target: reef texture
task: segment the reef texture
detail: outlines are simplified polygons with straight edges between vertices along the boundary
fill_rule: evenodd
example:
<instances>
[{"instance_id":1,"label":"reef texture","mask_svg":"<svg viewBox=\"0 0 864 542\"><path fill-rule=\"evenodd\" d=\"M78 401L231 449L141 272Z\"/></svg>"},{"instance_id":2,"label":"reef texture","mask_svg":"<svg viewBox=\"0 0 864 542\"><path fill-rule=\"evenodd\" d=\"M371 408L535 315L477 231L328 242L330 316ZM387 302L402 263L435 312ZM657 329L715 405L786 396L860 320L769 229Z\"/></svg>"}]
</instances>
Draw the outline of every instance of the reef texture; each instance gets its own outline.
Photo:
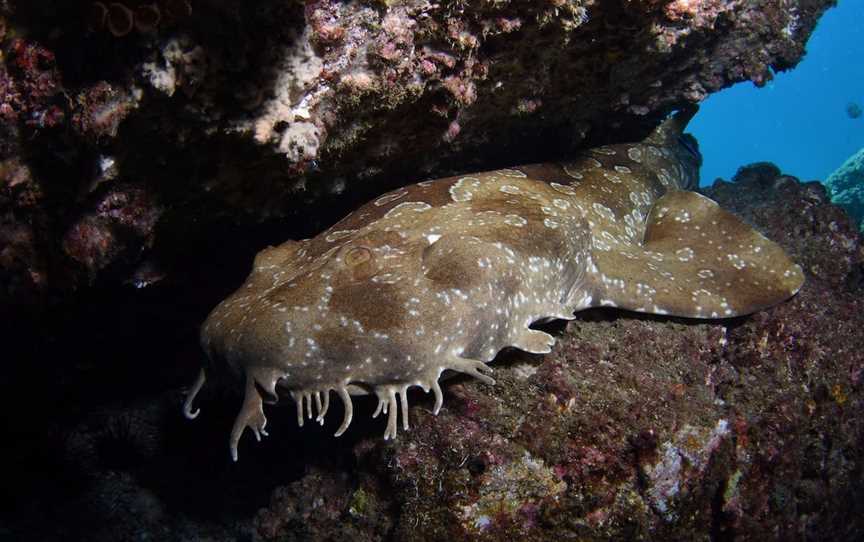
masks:
<instances>
[{"instance_id":1,"label":"reef texture","mask_svg":"<svg viewBox=\"0 0 864 542\"><path fill-rule=\"evenodd\" d=\"M97 281L148 285L188 263L178 259L187 246L211 235L218 220L255 222L313 215L292 233L307 237L373 193L448 173L564 158L577 147L638 139L666 113L735 82L749 79L759 85L799 62L816 20L834 0L563 0L455 2L399 1L261 1L242 3L214 0L98 1L8 0L0 3L0 116L0 306L33 309ZM337 203L321 211L324 196L341 195Z\"/></svg>"},{"instance_id":2,"label":"reef texture","mask_svg":"<svg viewBox=\"0 0 864 542\"><path fill-rule=\"evenodd\" d=\"M839 168L829 175L825 182L831 196L832 202L844 208L854 220L859 222L859 228L864 232L864 147L846 160Z\"/></svg>"}]
</instances>

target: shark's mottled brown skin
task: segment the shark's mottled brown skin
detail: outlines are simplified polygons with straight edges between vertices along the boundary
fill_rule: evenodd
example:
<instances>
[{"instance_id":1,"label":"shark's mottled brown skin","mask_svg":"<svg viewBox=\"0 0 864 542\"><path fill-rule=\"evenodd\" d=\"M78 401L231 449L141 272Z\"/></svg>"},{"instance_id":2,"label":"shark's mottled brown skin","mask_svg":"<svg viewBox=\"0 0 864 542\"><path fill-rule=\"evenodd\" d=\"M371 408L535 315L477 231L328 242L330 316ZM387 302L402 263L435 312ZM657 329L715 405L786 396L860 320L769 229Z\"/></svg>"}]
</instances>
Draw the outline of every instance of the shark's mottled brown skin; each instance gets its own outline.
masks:
<instances>
[{"instance_id":1,"label":"shark's mottled brown skin","mask_svg":"<svg viewBox=\"0 0 864 542\"><path fill-rule=\"evenodd\" d=\"M336 435L344 433L352 418L351 394L375 393L380 401L376 413L388 414L385 439L397 435L397 411L401 411L403 428L408 429L407 390L414 385L435 393L435 413L443 402L438 380L444 370L466 373L492 384L487 363L504 347L513 346L532 353L549 353L555 338L528 325L547 318L573 319L573 312L595 306L613 306L635 311L698 318L721 318L751 313L791 297L803 284L803 275L778 246L704 196L684 190L695 187L700 158L681 133L691 113L682 113L666 121L642 143L594 148L569 163L533 165L424 182L396 190L370 202L315 238L289 242L260 251L245 285L214 309L202 327L201 342L212 363L226 364L245 379L245 399L229 439L232 455L236 461L238 441L247 426L260 438L266 423L261 401L276 402L279 390L288 390L296 402L298 423L314 415L322 423L333 391L344 401L345 417ZM189 418L197 416L191 404L206 379L203 368L183 409Z\"/></svg>"}]
</instances>

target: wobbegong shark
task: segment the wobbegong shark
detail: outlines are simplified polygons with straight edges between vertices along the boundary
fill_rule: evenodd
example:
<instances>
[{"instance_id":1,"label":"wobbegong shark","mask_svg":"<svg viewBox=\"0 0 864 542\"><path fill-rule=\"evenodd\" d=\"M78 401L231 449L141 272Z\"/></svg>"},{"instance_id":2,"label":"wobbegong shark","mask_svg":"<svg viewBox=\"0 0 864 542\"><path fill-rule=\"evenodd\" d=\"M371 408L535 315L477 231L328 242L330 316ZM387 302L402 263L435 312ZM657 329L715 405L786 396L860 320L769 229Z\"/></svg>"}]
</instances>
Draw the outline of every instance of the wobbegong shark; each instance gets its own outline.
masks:
<instances>
[{"instance_id":1,"label":"wobbegong shark","mask_svg":"<svg viewBox=\"0 0 864 542\"><path fill-rule=\"evenodd\" d=\"M683 131L695 110L684 110L669 118L641 142L592 148L564 163L535 164L421 182L389 192L368 203L316 237L267 248L258 253L246 282L209 314L201 329L201 344L211 364L202 368L185 401L184 414L191 419L200 412L192 406L210 371L227 367L243 381L245 397L230 435L229 449L236 462L240 438L248 427L258 439L267 434L263 406L289 394L295 402L298 425L311 418L323 424L333 393L343 401L344 418L335 435L343 435L353 419L352 395L375 394L379 402L373 416L387 415L384 439L395 438L399 419L404 430L409 428L408 390L414 386L434 394L436 415L444 402L439 380L443 373L465 373L493 385L489 364L505 346L533 353L549 353L556 338L529 325L544 319L573 319L576 311L605 306L646 313L701 319L736 317L764 309L791 297L803 286L803 272L780 247L710 199L695 192L701 160L695 140Z\"/></svg>"}]
</instances>

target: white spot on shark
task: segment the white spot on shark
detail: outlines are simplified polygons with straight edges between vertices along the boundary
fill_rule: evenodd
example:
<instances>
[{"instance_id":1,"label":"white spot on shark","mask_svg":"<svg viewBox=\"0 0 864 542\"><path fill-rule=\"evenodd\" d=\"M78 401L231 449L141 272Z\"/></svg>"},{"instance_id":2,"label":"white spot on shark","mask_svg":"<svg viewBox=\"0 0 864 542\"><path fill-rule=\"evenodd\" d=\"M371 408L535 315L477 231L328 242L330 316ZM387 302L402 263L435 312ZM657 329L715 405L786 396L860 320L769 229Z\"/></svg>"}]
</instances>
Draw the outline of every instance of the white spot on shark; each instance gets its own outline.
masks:
<instances>
[{"instance_id":1,"label":"white spot on shark","mask_svg":"<svg viewBox=\"0 0 864 542\"><path fill-rule=\"evenodd\" d=\"M504 219L504 222L509 225L517 227L522 227L527 224L527 220L520 216L513 214L507 214Z\"/></svg>"},{"instance_id":2,"label":"white spot on shark","mask_svg":"<svg viewBox=\"0 0 864 542\"><path fill-rule=\"evenodd\" d=\"M468 176L460 178L457 182L450 187L449 191L451 198L454 202L463 202L470 201L473 197L473 192L479 188L481 184L480 178Z\"/></svg>"},{"instance_id":3,"label":"white spot on shark","mask_svg":"<svg viewBox=\"0 0 864 542\"><path fill-rule=\"evenodd\" d=\"M401 189L400 190L386 194L382 196L375 200L373 204L376 206L382 206L399 199L408 194L407 190Z\"/></svg>"}]
</instances>

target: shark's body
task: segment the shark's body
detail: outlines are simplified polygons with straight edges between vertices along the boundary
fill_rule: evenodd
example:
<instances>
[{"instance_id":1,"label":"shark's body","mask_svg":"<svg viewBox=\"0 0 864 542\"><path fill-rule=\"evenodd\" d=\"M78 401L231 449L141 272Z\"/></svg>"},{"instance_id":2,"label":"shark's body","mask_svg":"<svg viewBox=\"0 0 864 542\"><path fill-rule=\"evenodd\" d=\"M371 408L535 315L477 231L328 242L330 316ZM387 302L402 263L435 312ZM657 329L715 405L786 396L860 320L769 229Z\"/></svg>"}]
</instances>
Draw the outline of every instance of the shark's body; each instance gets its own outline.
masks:
<instances>
[{"instance_id":1,"label":"shark's body","mask_svg":"<svg viewBox=\"0 0 864 542\"><path fill-rule=\"evenodd\" d=\"M215 308L201 329L202 345L213 363L225 363L246 379L245 400L229 440L233 458L237 458L237 443L246 427L265 435L262 400L277 401L279 390L288 390L297 403L299 424L316 407L317 420L323 422L331 390L343 399L346 414L337 436L349 426L352 416L351 394L374 393L379 397L378 411L388 414L385 438L396 436L397 412L401 407L403 428L408 428L407 389L415 385L436 394L435 413L443 403L438 380L444 370L467 373L491 383L487 365L503 347L512 346L533 353L549 352L555 338L528 325L547 318L571 319L576 311L598 306L613 306L635 311L698 318L722 318L750 313L777 303L796 293L804 276L779 247L704 196L686 190L695 187L700 157L681 135L689 115L680 114L664 123L642 143L593 148L570 163L532 165L419 183L389 193L365 205L313 239L289 242L260 251L245 285ZM206 378L203 369L184 409L193 418L192 401Z\"/></svg>"}]
</instances>

